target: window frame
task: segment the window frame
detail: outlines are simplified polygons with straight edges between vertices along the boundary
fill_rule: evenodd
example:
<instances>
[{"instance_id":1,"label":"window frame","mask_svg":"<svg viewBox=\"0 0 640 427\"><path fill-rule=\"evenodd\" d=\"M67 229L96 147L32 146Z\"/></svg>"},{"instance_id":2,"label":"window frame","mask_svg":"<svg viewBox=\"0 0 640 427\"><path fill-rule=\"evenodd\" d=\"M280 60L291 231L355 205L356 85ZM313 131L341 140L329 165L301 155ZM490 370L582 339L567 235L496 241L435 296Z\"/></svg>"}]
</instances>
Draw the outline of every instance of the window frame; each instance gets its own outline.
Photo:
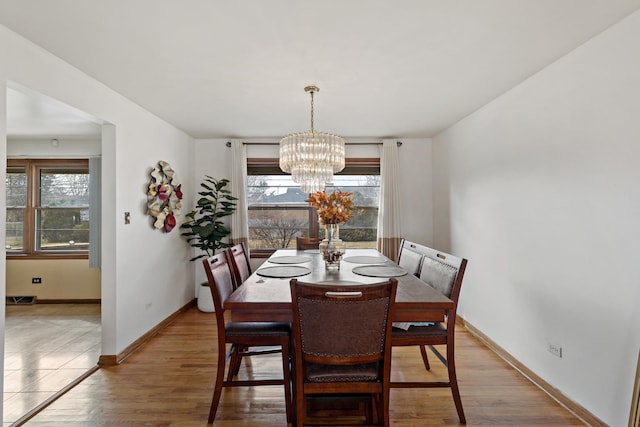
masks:
<instances>
[{"instance_id":1,"label":"window frame","mask_svg":"<svg viewBox=\"0 0 640 427\"><path fill-rule=\"evenodd\" d=\"M346 174L359 175L375 174L380 175L380 158L347 158L345 161L345 169L336 175ZM279 168L279 158L247 158L247 169L260 172L264 175L288 175ZM320 229L318 221L317 210L308 205L306 207L309 213L309 237L318 237L320 233ZM269 258L277 249L251 249L251 258ZM296 209L306 209L300 207ZM259 174L250 174L254 176ZM246 209L249 210L249 205Z\"/></svg>"},{"instance_id":2,"label":"window frame","mask_svg":"<svg viewBox=\"0 0 640 427\"><path fill-rule=\"evenodd\" d=\"M89 168L89 160L85 158L71 159L37 159L7 158L7 169L24 168L27 181L26 196L26 204L24 211L23 248L19 251L12 251L6 250L6 259L88 259L89 255L89 249L70 250L38 250L36 242L37 212L43 209L40 205L40 171L44 169L55 168L81 171L88 174Z\"/></svg>"}]
</instances>

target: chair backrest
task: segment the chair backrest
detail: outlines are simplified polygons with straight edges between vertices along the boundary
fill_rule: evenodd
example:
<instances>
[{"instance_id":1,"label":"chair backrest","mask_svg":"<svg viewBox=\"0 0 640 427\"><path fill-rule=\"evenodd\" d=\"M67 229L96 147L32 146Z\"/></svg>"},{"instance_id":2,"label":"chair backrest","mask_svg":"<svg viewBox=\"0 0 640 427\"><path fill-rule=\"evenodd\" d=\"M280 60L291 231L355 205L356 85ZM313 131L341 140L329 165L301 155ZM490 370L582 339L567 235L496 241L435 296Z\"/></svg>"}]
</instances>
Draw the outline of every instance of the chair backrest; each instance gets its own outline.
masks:
<instances>
[{"instance_id":1,"label":"chair backrest","mask_svg":"<svg viewBox=\"0 0 640 427\"><path fill-rule=\"evenodd\" d=\"M224 313L224 306L226 301L234 290L232 275L225 251L202 260L209 285L212 294L217 323L219 341L224 335L225 326Z\"/></svg>"},{"instance_id":2,"label":"chair backrest","mask_svg":"<svg viewBox=\"0 0 640 427\"><path fill-rule=\"evenodd\" d=\"M401 243L400 248L398 254L398 265L404 269L409 273L418 276L421 263L423 255L419 252L417 244L408 241L403 239Z\"/></svg>"},{"instance_id":3,"label":"chair backrest","mask_svg":"<svg viewBox=\"0 0 640 427\"><path fill-rule=\"evenodd\" d=\"M293 310L293 331L296 350L296 357L300 363L308 362L334 365L371 363L385 359L389 360L390 355L391 327L397 282L394 278L382 283L344 286L305 283L292 278L291 287Z\"/></svg>"},{"instance_id":4,"label":"chair backrest","mask_svg":"<svg viewBox=\"0 0 640 427\"><path fill-rule=\"evenodd\" d=\"M226 253L228 261L231 266L233 277L234 288L238 287L252 274L249 257L244 243L240 243L228 249L227 248Z\"/></svg>"},{"instance_id":5,"label":"chair backrest","mask_svg":"<svg viewBox=\"0 0 640 427\"><path fill-rule=\"evenodd\" d=\"M424 247L422 250L424 256L421 265L419 278L452 300L456 301L459 295L459 290L466 267L467 260L430 248Z\"/></svg>"},{"instance_id":6,"label":"chair backrest","mask_svg":"<svg viewBox=\"0 0 640 427\"><path fill-rule=\"evenodd\" d=\"M316 238L308 238L296 237L296 250L318 249L320 241Z\"/></svg>"},{"instance_id":7,"label":"chair backrest","mask_svg":"<svg viewBox=\"0 0 640 427\"><path fill-rule=\"evenodd\" d=\"M408 240L403 240L400 247L399 256L400 261L405 256L404 266L399 261L399 265L411 272L415 267L415 263L418 259L418 266L416 275L423 281L455 302L456 308L458 300L463 277L466 268L467 260Z\"/></svg>"}]
</instances>

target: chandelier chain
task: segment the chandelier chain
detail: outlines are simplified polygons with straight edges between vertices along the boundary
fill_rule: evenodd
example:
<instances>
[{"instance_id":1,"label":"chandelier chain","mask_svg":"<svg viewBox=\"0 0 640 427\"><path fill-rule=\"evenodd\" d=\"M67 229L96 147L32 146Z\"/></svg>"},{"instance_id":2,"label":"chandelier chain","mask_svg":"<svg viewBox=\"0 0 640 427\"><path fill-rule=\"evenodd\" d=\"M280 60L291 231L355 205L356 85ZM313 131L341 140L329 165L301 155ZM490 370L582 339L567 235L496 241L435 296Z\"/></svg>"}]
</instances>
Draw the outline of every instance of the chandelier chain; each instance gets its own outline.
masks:
<instances>
[{"instance_id":1,"label":"chandelier chain","mask_svg":"<svg viewBox=\"0 0 640 427\"><path fill-rule=\"evenodd\" d=\"M314 91L312 90L310 91L311 97L311 131L313 134L314 130Z\"/></svg>"}]
</instances>

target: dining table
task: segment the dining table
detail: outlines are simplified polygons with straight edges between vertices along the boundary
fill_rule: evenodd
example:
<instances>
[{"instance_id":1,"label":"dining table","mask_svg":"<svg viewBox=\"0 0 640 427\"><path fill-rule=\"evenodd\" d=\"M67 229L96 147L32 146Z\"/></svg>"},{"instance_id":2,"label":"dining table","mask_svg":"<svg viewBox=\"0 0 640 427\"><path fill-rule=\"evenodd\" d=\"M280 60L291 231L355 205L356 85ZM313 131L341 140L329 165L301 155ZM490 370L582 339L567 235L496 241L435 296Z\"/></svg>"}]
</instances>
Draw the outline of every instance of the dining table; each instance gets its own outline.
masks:
<instances>
[{"instance_id":1,"label":"dining table","mask_svg":"<svg viewBox=\"0 0 640 427\"><path fill-rule=\"evenodd\" d=\"M398 282L393 318L395 323L439 322L444 320L445 311L455 308L453 301L431 287L414 275L401 268L394 262L375 249L352 249L348 248L343 256L339 269L327 269L319 251L314 249L306 250L284 249L277 250L240 286L229 296L225 303L225 309L230 311L231 321L271 322L276 321L291 322L293 317L291 304L290 281L295 278L303 282L322 284L337 284L346 286L364 283L368 284L386 281L393 276Z\"/></svg>"}]
</instances>

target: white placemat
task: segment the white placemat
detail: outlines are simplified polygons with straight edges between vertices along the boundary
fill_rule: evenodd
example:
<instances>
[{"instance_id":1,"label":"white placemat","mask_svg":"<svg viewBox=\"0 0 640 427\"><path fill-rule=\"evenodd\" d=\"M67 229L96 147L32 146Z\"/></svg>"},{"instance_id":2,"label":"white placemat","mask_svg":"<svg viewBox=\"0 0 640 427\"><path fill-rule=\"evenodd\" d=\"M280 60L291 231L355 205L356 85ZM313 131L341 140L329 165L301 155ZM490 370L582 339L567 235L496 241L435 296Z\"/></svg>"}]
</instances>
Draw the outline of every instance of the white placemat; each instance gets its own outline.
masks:
<instances>
[{"instance_id":1,"label":"white placemat","mask_svg":"<svg viewBox=\"0 0 640 427\"><path fill-rule=\"evenodd\" d=\"M269 258L268 261L275 264L294 264L310 262L311 258L307 256L281 256L277 257Z\"/></svg>"},{"instance_id":2,"label":"white placemat","mask_svg":"<svg viewBox=\"0 0 640 427\"><path fill-rule=\"evenodd\" d=\"M363 264L382 264L387 260L383 257L377 256L350 256L352 257L347 257L343 259L343 261L352 263Z\"/></svg>"},{"instance_id":3,"label":"white placemat","mask_svg":"<svg viewBox=\"0 0 640 427\"><path fill-rule=\"evenodd\" d=\"M261 268L256 271L257 274L264 277L279 278L286 278L302 276L311 273L310 269L306 267L292 265L288 266L279 266L267 267Z\"/></svg>"},{"instance_id":4,"label":"white placemat","mask_svg":"<svg viewBox=\"0 0 640 427\"><path fill-rule=\"evenodd\" d=\"M352 272L363 276L387 278L403 276L409 273L405 270L397 266L379 265L365 265L353 268Z\"/></svg>"}]
</instances>

